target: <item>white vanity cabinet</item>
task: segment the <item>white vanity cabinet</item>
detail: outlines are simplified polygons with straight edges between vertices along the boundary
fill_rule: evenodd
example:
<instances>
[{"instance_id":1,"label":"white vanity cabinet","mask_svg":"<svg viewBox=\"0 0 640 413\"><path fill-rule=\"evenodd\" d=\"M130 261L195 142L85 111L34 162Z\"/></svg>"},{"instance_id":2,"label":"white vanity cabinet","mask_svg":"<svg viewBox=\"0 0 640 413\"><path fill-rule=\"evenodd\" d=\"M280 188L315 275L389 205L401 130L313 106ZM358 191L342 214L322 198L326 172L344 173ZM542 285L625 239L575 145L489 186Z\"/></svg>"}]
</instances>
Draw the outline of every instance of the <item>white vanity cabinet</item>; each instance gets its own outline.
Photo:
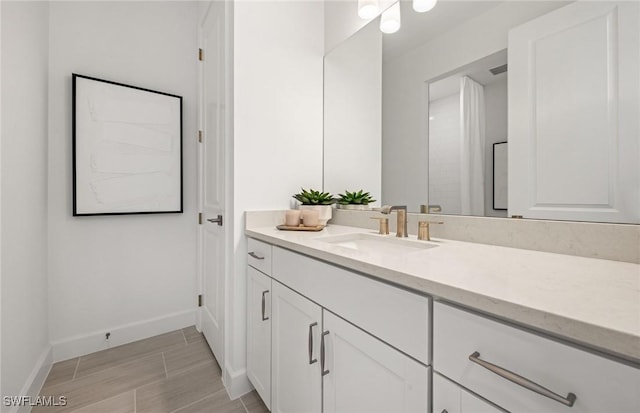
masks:
<instances>
[{"instance_id":1,"label":"white vanity cabinet","mask_svg":"<svg viewBox=\"0 0 640 413\"><path fill-rule=\"evenodd\" d=\"M579 349L436 301L434 305L433 336L434 359L433 366L435 371L506 410L516 412L543 412L553 413L574 412L578 413L595 412L629 413L640 411L640 370ZM446 391L441 392L436 385L434 391L434 404L446 396ZM507 378L519 380L521 384L515 383Z\"/></svg>"},{"instance_id":2,"label":"white vanity cabinet","mask_svg":"<svg viewBox=\"0 0 640 413\"><path fill-rule=\"evenodd\" d=\"M272 328L272 352L271 356L272 378L272 397L271 410L278 413L321 412L321 372L319 347L322 324L322 311L321 307L285 286L273 280L273 288L274 292L272 302L273 315Z\"/></svg>"},{"instance_id":3,"label":"white vanity cabinet","mask_svg":"<svg viewBox=\"0 0 640 413\"><path fill-rule=\"evenodd\" d=\"M274 412L290 413L307 412L416 412L425 413L429 411L430 368L428 364L429 299L278 247L270 250L271 277L267 277L250 266L248 270L248 376L267 406ZM270 369L269 393L264 371L265 367ZM265 344L266 337L270 338L269 345ZM270 334L265 333L265 328L270 328Z\"/></svg>"},{"instance_id":4,"label":"white vanity cabinet","mask_svg":"<svg viewBox=\"0 0 640 413\"><path fill-rule=\"evenodd\" d=\"M271 258L271 245L250 239L248 244L249 260L249 266L247 272L247 374L266 406L270 409L271 401L271 343L272 323L271 319L272 279L260 270L270 274Z\"/></svg>"}]
</instances>

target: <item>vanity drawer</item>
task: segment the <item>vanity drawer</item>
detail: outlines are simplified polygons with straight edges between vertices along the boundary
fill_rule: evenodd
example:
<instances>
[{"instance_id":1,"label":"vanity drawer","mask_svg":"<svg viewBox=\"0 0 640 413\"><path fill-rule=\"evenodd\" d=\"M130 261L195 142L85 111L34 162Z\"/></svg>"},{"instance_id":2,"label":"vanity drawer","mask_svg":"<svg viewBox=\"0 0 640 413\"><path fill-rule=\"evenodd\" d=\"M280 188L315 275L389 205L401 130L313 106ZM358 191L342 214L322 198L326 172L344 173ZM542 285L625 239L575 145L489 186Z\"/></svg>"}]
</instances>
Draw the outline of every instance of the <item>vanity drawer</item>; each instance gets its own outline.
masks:
<instances>
[{"instance_id":1,"label":"vanity drawer","mask_svg":"<svg viewBox=\"0 0 640 413\"><path fill-rule=\"evenodd\" d=\"M511 411L518 412L640 412L640 370L593 354L553 340L437 302L434 305L433 366L436 371L485 398ZM487 362L517 374L565 398L571 393L575 394L576 399L572 409L558 402L512 382L476 362L471 361L470 357Z\"/></svg>"},{"instance_id":2,"label":"vanity drawer","mask_svg":"<svg viewBox=\"0 0 640 413\"><path fill-rule=\"evenodd\" d=\"M250 238L248 238L247 245L247 254L248 252L247 260L249 265L267 275L271 275L272 261L272 247L270 244Z\"/></svg>"},{"instance_id":3,"label":"vanity drawer","mask_svg":"<svg viewBox=\"0 0 640 413\"><path fill-rule=\"evenodd\" d=\"M373 279L297 253L277 247L273 247L273 278L369 333L426 365L430 364L429 354L429 299L424 297Z\"/></svg>"}]
</instances>

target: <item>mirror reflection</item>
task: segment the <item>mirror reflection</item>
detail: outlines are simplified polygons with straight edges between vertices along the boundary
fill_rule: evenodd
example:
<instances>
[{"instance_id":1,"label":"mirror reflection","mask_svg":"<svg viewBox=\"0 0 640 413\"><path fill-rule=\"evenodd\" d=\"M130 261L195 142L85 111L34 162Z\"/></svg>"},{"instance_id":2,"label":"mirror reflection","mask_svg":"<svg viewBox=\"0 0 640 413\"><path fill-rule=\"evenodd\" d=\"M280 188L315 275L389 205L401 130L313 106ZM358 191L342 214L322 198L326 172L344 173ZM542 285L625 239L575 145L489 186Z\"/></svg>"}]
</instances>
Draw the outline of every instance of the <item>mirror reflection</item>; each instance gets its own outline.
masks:
<instances>
[{"instance_id":1,"label":"mirror reflection","mask_svg":"<svg viewBox=\"0 0 640 413\"><path fill-rule=\"evenodd\" d=\"M505 2L441 1L428 13L413 13L410 2L401 1L402 27L394 34L374 35L377 19L326 55L325 63L342 54L342 66L357 65L360 53L340 53L364 33L374 42L383 46L379 64L370 60L366 65L371 83L358 85L375 97L380 90L381 110L378 118L376 102L359 112L360 103L350 107L351 124L333 121L330 110L325 115L325 190L344 191L337 178L368 183L373 196L384 204L407 205L409 211L492 216L521 215L534 218L582 220L608 222L638 222L638 202L637 155L634 167L617 145L632 150L638 146L638 119L627 118L614 121L606 113L630 113L638 107L638 79L623 76L638 69L638 4L607 2L586 2L531 1ZM344 148L350 135L359 136L361 154L352 158L349 174L335 160L335 148ZM330 91L333 101L350 101L351 96L341 95L333 79L325 79L325 92ZM623 90L633 91L625 101L609 102L604 95L621 96ZM376 163L373 148L380 141L381 165ZM372 130L360 136L356 123L366 124ZM526 44L535 44L535 53L526 52ZM603 161L602 153L610 153L608 166ZM623 178L612 171L616 169L627 173ZM611 131L626 129L625 137ZM610 73L620 74L613 84ZM341 130L339 139L331 132ZM519 49L511 50L511 40ZM515 78L511 62L515 58ZM379 72L381 84L374 82ZM623 59L611 53L618 50ZM607 35L613 30L619 37Z\"/></svg>"},{"instance_id":2,"label":"mirror reflection","mask_svg":"<svg viewBox=\"0 0 640 413\"><path fill-rule=\"evenodd\" d=\"M450 214L506 217L506 191L494 191L496 180L494 164L506 174L504 159L498 156L498 162L494 161L493 151L495 143L507 141L507 54L504 50L473 63L451 75L428 84L428 163L429 167L428 208L421 207L421 212Z\"/></svg>"}]
</instances>

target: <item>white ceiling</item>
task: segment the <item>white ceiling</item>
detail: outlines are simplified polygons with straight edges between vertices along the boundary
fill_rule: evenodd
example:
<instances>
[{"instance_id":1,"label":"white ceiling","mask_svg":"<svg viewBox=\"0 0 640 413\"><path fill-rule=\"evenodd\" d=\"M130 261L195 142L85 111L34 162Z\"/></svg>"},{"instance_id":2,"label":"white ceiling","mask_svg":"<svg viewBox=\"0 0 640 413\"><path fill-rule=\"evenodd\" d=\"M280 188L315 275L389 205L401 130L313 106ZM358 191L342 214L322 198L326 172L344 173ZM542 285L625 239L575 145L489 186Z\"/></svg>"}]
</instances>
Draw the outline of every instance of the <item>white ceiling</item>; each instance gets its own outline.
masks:
<instances>
[{"instance_id":1,"label":"white ceiling","mask_svg":"<svg viewBox=\"0 0 640 413\"><path fill-rule=\"evenodd\" d=\"M418 13L412 10L412 0L401 0L401 28L397 33L383 35L383 60L398 56L423 44L470 19L499 5L505 1L477 1L439 0L435 7L428 12ZM374 24L379 24L377 18Z\"/></svg>"},{"instance_id":2,"label":"white ceiling","mask_svg":"<svg viewBox=\"0 0 640 413\"><path fill-rule=\"evenodd\" d=\"M455 73L429 84L429 100L433 101L459 92L460 88L460 78L464 76L468 76L477 82L483 85L487 85L503 79L507 77L507 72L502 73L494 76L489 70L507 63L507 49L481 59L466 66L459 68Z\"/></svg>"}]
</instances>

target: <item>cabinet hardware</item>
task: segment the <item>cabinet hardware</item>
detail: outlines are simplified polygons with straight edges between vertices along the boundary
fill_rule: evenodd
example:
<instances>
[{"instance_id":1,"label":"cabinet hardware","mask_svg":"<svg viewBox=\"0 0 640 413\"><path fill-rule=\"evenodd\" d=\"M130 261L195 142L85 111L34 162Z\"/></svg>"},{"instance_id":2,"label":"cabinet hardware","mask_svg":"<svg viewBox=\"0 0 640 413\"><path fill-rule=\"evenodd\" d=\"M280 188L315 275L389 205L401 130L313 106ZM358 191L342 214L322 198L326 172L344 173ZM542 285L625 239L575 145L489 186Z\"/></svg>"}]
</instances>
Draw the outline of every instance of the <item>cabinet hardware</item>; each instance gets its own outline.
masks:
<instances>
[{"instance_id":1,"label":"cabinet hardware","mask_svg":"<svg viewBox=\"0 0 640 413\"><path fill-rule=\"evenodd\" d=\"M329 369L325 370L325 336L329 334L331 332L327 331L322 333L321 338L320 356L321 360L321 376L324 376L330 373Z\"/></svg>"},{"instance_id":2,"label":"cabinet hardware","mask_svg":"<svg viewBox=\"0 0 640 413\"><path fill-rule=\"evenodd\" d=\"M469 360L487 369L493 373L508 380L529 390L551 399L569 407L572 407L577 398L575 394L569 392L566 398L551 391L532 381L506 369L486 361L480 359L480 353L476 351L469 356Z\"/></svg>"},{"instance_id":3,"label":"cabinet hardware","mask_svg":"<svg viewBox=\"0 0 640 413\"><path fill-rule=\"evenodd\" d=\"M262 301L261 305L262 313L262 321L266 321L269 320L269 317L265 317L266 305L266 301L265 296L268 292L269 294L269 290L266 290L262 292Z\"/></svg>"},{"instance_id":4,"label":"cabinet hardware","mask_svg":"<svg viewBox=\"0 0 640 413\"><path fill-rule=\"evenodd\" d=\"M259 255L252 251L253 252L249 252L248 255L256 259L260 260L264 260L266 258L263 256Z\"/></svg>"},{"instance_id":5,"label":"cabinet hardware","mask_svg":"<svg viewBox=\"0 0 640 413\"><path fill-rule=\"evenodd\" d=\"M319 323L315 322L309 325L308 338L308 343L309 363L310 365L315 363L316 361L317 363L317 359L313 359L313 333L312 331L313 327L317 326L318 324Z\"/></svg>"}]
</instances>

